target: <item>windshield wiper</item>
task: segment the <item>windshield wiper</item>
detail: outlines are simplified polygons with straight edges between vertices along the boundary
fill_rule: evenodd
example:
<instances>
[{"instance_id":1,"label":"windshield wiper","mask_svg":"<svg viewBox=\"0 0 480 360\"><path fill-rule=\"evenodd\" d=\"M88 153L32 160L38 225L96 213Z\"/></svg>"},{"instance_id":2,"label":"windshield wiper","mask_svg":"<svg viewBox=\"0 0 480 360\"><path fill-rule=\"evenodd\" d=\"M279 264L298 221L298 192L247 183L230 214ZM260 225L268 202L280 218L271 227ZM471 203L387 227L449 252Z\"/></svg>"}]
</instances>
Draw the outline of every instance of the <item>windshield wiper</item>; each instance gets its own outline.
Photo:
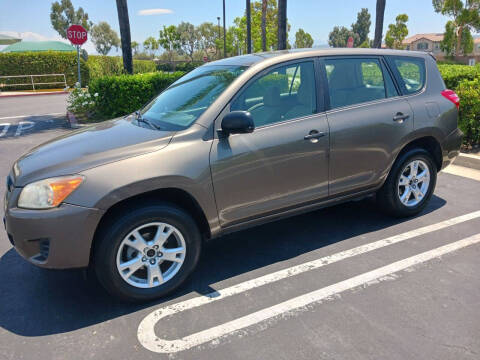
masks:
<instances>
[{"instance_id":1,"label":"windshield wiper","mask_svg":"<svg viewBox=\"0 0 480 360\"><path fill-rule=\"evenodd\" d=\"M157 125L155 124L151 121L143 117L139 110L135 112L137 122L142 122L157 130L158 130L162 129Z\"/></svg>"}]
</instances>

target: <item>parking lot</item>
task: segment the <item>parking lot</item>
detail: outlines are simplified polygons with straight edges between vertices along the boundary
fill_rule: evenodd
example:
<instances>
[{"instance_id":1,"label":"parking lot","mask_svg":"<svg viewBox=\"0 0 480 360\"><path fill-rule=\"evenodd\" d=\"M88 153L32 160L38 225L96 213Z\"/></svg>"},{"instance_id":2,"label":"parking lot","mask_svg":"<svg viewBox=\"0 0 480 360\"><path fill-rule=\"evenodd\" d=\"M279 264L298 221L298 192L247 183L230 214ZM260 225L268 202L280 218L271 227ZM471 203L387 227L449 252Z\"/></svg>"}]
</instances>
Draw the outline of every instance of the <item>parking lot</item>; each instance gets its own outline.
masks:
<instances>
[{"instance_id":1,"label":"parking lot","mask_svg":"<svg viewBox=\"0 0 480 360\"><path fill-rule=\"evenodd\" d=\"M171 297L142 305L121 304L112 299L82 270L50 271L37 268L23 260L11 247L4 231L0 229L0 305L0 359L7 359L380 359L480 359L480 349L480 182L464 176L440 173L434 197L426 210L418 217L401 220L389 218L378 211L371 199L336 206L237 233L212 241L206 245L198 268L187 284ZM5 179L14 160L33 146L69 131L64 120L64 94L44 97L0 99L0 143L0 178ZM27 125L16 135L22 121L30 121L35 124L27 129Z\"/></svg>"}]
</instances>

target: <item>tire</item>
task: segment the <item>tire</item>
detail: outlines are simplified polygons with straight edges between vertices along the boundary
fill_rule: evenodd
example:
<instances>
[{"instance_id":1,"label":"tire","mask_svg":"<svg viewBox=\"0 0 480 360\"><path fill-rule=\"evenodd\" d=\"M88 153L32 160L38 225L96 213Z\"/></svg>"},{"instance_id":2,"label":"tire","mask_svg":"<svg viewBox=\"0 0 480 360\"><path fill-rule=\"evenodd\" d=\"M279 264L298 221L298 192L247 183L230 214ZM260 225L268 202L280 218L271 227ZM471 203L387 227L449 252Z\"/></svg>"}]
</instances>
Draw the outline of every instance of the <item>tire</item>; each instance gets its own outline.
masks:
<instances>
[{"instance_id":1,"label":"tire","mask_svg":"<svg viewBox=\"0 0 480 360\"><path fill-rule=\"evenodd\" d=\"M418 214L426 207L435 189L437 174L437 168L429 152L420 148L414 148L401 155L394 164L383 186L377 193L377 201L382 210L395 217L410 217ZM428 168L429 176L428 188L421 197L416 190L420 191L423 186L423 182L410 184L409 165L415 161L419 163L419 175L421 175L420 169ZM407 174L408 186L412 191L411 195L402 191L408 187L402 185L400 181L405 182L405 174ZM404 195L403 200L408 196L411 200L401 201L401 195ZM414 175L413 181L417 180ZM418 194L420 200L416 199Z\"/></svg>"},{"instance_id":2,"label":"tire","mask_svg":"<svg viewBox=\"0 0 480 360\"><path fill-rule=\"evenodd\" d=\"M109 293L123 301L134 302L145 302L170 294L182 284L192 272L197 265L201 251L201 236L197 225L190 215L183 210L171 204L154 204L141 206L117 217L101 230L95 245L93 257L93 269L100 283ZM183 253L177 249L185 248ZM133 267L127 266L129 260ZM155 277L158 273L160 268L160 275Z\"/></svg>"}]
</instances>

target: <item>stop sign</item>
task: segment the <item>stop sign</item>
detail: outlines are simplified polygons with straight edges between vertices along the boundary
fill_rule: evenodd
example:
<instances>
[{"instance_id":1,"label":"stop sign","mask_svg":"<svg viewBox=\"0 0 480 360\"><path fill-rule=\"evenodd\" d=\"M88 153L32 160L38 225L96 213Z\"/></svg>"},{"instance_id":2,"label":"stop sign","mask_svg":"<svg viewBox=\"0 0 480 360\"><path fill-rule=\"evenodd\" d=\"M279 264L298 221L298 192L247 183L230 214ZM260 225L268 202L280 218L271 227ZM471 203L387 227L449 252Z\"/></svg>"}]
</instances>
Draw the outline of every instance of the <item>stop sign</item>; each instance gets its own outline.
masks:
<instances>
[{"instance_id":1,"label":"stop sign","mask_svg":"<svg viewBox=\"0 0 480 360\"><path fill-rule=\"evenodd\" d=\"M354 40L352 36L351 35L348 39L347 46L347 48L353 48L354 42Z\"/></svg>"},{"instance_id":2,"label":"stop sign","mask_svg":"<svg viewBox=\"0 0 480 360\"><path fill-rule=\"evenodd\" d=\"M75 45L81 45L87 41L87 31L80 25L71 25L67 30L67 37L70 42Z\"/></svg>"}]
</instances>

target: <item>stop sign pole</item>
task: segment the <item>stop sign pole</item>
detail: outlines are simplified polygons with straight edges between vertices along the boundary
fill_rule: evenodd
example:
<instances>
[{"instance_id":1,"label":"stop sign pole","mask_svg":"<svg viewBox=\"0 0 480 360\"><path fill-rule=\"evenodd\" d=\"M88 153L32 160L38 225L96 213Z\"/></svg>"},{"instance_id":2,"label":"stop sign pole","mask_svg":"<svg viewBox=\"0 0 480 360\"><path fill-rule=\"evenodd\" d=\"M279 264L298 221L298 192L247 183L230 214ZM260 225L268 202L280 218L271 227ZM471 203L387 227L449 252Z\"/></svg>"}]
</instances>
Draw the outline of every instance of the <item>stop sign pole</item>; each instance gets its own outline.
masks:
<instances>
[{"instance_id":1,"label":"stop sign pole","mask_svg":"<svg viewBox=\"0 0 480 360\"><path fill-rule=\"evenodd\" d=\"M78 81L81 88L81 82L80 59L80 51L81 45L85 43L88 39L87 32L81 25L71 25L67 30L67 38L72 44L76 46L77 50L77 57L78 77Z\"/></svg>"}]
</instances>

